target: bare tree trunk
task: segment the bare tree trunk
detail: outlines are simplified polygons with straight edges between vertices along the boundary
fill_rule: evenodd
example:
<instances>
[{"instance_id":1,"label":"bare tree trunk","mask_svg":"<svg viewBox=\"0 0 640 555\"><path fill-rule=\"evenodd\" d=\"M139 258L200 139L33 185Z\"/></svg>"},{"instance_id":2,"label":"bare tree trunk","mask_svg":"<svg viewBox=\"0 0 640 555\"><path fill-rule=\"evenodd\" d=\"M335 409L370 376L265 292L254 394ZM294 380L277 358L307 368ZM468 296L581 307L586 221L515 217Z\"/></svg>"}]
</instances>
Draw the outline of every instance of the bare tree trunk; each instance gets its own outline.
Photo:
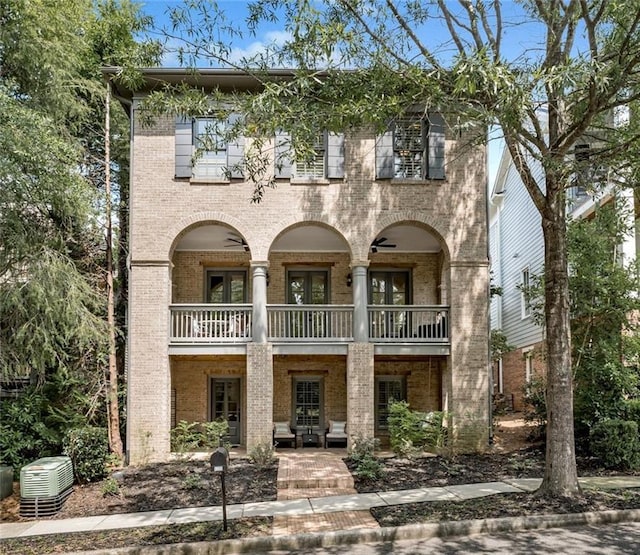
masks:
<instances>
[{"instance_id":1,"label":"bare tree trunk","mask_svg":"<svg viewBox=\"0 0 640 555\"><path fill-rule=\"evenodd\" d=\"M109 349L108 356L108 424L109 440L111 452L121 460L123 456L123 446L120 431L118 392L118 378L116 354L114 297L113 284L113 267L111 197L110 146L110 105L111 87L108 81L105 104L105 203L106 237L106 272L107 306L108 340Z\"/></svg>"},{"instance_id":2,"label":"bare tree trunk","mask_svg":"<svg viewBox=\"0 0 640 555\"><path fill-rule=\"evenodd\" d=\"M571 347L569 292L565 206L565 199L557 177L547 174L547 202L542 214L542 220L545 248L545 303L547 378L547 391L546 395L547 419L546 460L544 478L539 491L541 495L570 497L580 494L576 468L574 430Z\"/></svg>"}]
</instances>

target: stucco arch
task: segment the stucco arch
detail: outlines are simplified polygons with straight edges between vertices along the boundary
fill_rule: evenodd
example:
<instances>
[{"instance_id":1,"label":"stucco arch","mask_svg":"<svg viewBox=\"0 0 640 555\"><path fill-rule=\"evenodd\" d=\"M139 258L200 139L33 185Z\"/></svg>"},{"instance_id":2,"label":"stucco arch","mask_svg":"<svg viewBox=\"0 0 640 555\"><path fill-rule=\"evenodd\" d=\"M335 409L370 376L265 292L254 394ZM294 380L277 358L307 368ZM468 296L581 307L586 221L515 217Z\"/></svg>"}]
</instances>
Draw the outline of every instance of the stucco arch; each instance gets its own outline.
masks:
<instances>
[{"instance_id":1,"label":"stucco arch","mask_svg":"<svg viewBox=\"0 0 640 555\"><path fill-rule=\"evenodd\" d=\"M274 233L269 239L268 243L269 247L265 257L269 254L273 245L278 238L290 231L298 227L316 225L314 226L322 227L335 233L341 238L347 248L350 256L353 252L352 244L347 238L344 232L332 221L325 215L318 213L313 214L306 214L301 218L287 218L280 221L273 228Z\"/></svg>"},{"instance_id":2,"label":"stucco arch","mask_svg":"<svg viewBox=\"0 0 640 555\"><path fill-rule=\"evenodd\" d=\"M228 225L238 233L243 236L251 249L253 237L250 226L238 219L223 212L213 211L199 212L177 221L170 226L165 235L165 244L161 249L167 253L170 261L177 245L182 237L192 229L201 225L216 223Z\"/></svg>"},{"instance_id":3,"label":"stucco arch","mask_svg":"<svg viewBox=\"0 0 640 555\"><path fill-rule=\"evenodd\" d=\"M401 224L414 225L427 231L437 239L441 246L443 252L444 260L448 263L451 259L449 246L442 233L435 227L433 222L427 219L424 212L416 211L404 211L383 216L376 220L376 224L372 234L369 236L363 236L354 247L354 253L358 259L367 260L369 256L369 252L372 241L386 229L391 226Z\"/></svg>"}]
</instances>

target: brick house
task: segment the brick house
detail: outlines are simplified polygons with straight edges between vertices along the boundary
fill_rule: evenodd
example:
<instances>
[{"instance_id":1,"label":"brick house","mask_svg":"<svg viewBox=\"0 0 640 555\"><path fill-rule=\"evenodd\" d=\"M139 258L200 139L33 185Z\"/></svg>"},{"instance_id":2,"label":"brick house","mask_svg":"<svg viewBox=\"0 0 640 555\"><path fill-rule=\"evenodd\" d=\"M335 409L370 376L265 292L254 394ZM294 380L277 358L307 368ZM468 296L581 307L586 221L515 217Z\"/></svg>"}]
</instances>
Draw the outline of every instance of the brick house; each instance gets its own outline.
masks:
<instances>
[{"instance_id":1,"label":"brick house","mask_svg":"<svg viewBox=\"0 0 640 555\"><path fill-rule=\"evenodd\" d=\"M232 442L249 448L272 439L273 422L287 421L298 435L310 429L322 435L330 420L345 420L350 440L357 435L385 437L388 400L405 398L415 410L448 410L454 445L460 450L483 449L489 437L488 274L485 149L474 144L469 131L453 131L438 113L410 115L393 123L382 136L366 130L342 134L320 134L314 162L274 165L278 185L258 204L250 203L254 185L243 176L241 165L248 137L221 146L194 161L192 156L204 127L214 124L211 117L184 120L166 116L147 128L139 124L137 109L140 99L157 83L195 80L184 70L154 69L144 71L145 85L138 93L116 87L116 93L130 112L132 126L130 212L130 276L128 346L127 450L131 462L169 458L171 428L179 420L200 421L222 418L229 422ZM200 86L224 90L253 90L257 83L248 75L232 70L203 70L197 79ZM276 136L271 143L274 150L283 147Z\"/></svg>"}]
</instances>

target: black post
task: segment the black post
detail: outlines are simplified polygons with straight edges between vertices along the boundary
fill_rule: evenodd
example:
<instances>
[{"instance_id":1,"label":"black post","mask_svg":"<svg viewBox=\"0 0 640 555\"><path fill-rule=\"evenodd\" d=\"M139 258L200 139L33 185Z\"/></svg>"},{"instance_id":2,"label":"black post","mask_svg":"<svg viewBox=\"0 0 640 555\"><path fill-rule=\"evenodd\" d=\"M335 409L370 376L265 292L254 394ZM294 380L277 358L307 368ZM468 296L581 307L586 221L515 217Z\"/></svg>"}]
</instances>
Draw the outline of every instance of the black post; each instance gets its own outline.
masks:
<instances>
[{"instance_id":1,"label":"black post","mask_svg":"<svg viewBox=\"0 0 640 555\"><path fill-rule=\"evenodd\" d=\"M225 472L222 472L221 475L222 500L223 520L223 529L226 533L227 529L227 522L226 499L226 495L225 476Z\"/></svg>"}]
</instances>

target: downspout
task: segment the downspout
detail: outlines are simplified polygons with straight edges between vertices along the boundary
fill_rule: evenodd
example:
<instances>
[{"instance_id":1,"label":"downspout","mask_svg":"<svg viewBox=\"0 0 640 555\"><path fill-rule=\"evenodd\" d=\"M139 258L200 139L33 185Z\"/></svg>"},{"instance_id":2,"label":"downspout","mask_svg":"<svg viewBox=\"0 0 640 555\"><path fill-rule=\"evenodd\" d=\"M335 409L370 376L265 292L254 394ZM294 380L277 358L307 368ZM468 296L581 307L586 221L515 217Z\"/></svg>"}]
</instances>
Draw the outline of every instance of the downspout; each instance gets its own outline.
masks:
<instances>
[{"instance_id":1,"label":"downspout","mask_svg":"<svg viewBox=\"0 0 640 555\"><path fill-rule=\"evenodd\" d=\"M488 371L488 400L489 432L488 443L491 447L494 441L493 408L493 379L491 359L491 290L490 267L491 260L490 241L490 214L489 205L490 201L489 194L489 184L488 179L489 175L488 160L488 155L485 164L485 174L486 178L485 187L485 193L486 197L485 202L485 227L487 235L486 238L486 254L489 265L487 270L489 274L487 282L487 317L486 322L488 359L487 373ZM488 153L488 149L484 151Z\"/></svg>"}]
</instances>

